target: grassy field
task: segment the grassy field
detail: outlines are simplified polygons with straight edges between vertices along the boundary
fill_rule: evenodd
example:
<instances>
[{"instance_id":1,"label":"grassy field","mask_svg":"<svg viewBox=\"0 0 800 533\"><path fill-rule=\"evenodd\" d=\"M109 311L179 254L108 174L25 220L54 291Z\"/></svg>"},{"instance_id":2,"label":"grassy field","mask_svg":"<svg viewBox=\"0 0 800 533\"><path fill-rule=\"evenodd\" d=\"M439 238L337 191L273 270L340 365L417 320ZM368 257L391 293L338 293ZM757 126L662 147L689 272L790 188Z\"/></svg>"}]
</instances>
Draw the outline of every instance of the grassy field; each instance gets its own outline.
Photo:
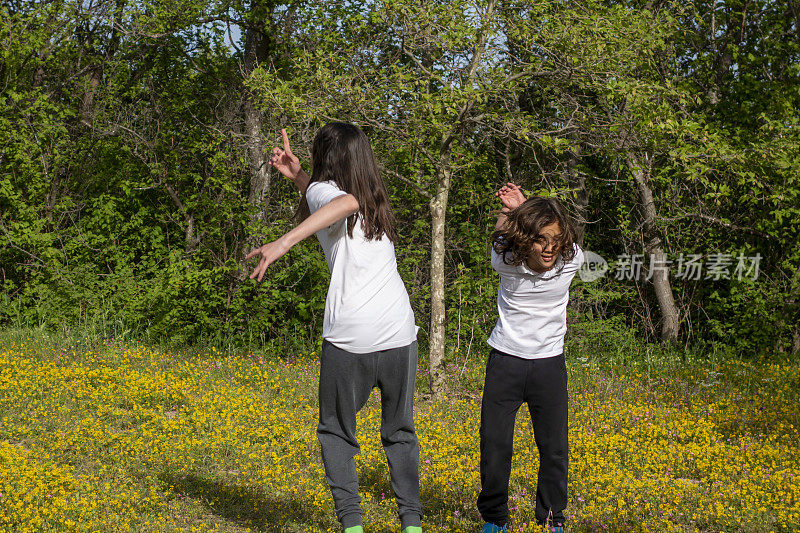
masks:
<instances>
[{"instance_id":1,"label":"grassy field","mask_svg":"<svg viewBox=\"0 0 800 533\"><path fill-rule=\"evenodd\" d=\"M290 532L337 531L330 495L324 478L315 434L317 354L306 351L281 360L263 353L171 353L128 342L69 343L17 332L0 333L0 531L261 531ZM568 354L571 397L569 519L572 531L800 531L800 368L797 364L736 361L661 361L633 365L599 364L587 354ZM479 487L478 432L482 360L455 362L447 396L437 402L419 393L415 412L422 451L420 470L427 531L477 531L479 523L474 503ZM399 531L384 455L379 443L380 403L376 392L358 418L361 448L358 460L366 532ZM517 426L512 481L512 531L535 531L532 522L538 460L527 411L523 406Z\"/></svg>"}]
</instances>

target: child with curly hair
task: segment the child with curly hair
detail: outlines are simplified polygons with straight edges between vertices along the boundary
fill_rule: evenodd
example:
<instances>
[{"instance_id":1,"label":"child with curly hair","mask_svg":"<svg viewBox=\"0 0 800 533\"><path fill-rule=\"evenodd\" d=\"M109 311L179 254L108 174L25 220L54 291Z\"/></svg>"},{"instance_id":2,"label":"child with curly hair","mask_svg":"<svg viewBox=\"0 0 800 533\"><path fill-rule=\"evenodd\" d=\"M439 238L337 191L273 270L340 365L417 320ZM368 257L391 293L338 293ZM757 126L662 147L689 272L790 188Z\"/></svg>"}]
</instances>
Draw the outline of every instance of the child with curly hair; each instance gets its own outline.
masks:
<instances>
[{"instance_id":1,"label":"child with curly hair","mask_svg":"<svg viewBox=\"0 0 800 533\"><path fill-rule=\"evenodd\" d=\"M568 443L568 407L567 374L563 350L566 327L566 311L571 281L583 261L584 253L575 242L576 233L566 211L557 199L538 197L526 199L519 187L510 182L496 193L503 205L492 238L491 265L501 275L497 301L499 319L488 341L491 348L487 363L481 410L480 445L481 491L477 501L479 511L485 522L481 533L506 532L509 515L508 495L515 417L522 403L527 403L532 420L535 440L540 455L535 514L538 524L546 524L553 533L564 532L564 512L567 502Z\"/></svg>"}]
</instances>

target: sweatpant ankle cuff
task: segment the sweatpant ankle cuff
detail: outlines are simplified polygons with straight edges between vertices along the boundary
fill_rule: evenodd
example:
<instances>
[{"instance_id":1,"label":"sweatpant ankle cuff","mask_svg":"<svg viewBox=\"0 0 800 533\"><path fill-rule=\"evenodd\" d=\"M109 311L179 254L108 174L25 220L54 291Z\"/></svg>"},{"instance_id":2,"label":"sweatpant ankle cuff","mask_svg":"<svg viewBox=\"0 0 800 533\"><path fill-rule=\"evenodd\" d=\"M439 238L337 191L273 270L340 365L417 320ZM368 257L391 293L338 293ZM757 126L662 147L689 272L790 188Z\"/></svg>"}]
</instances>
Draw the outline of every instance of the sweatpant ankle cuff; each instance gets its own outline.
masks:
<instances>
[{"instance_id":1,"label":"sweatpant ankle cuff","mask_svg":"<svg viewBox=\"0 0 800 533\"><path fill-rule=\"evenodd\" d=\"M485 522L490 523L496 526L501 527L508 525L508 518L502 519L492 519L482 516L482 518Z\"/></svg>"},{"instance_id":2,"label":"sweatpant ankle cuff","mask_svg":"<svg viewBox=\"0 0 800 533\"><path fill-rule=\"evenodd\" d=\"M351 513L341 517L341 523L343 528L346 529L350 527L362 525L362 517L360 513Z\"/></svg>"},{"instance_id":3,"label":"sweatpant ankle cuff","mask_svg":"<svg viewBox=\"0 0 800 533\"><path fill-rule=\"evenodd\" d=\"M416 513L408 513L400 516L401 530L406 528L410 526L419 527L421 526L421 516Z\"/></svg>"}]
</instances>

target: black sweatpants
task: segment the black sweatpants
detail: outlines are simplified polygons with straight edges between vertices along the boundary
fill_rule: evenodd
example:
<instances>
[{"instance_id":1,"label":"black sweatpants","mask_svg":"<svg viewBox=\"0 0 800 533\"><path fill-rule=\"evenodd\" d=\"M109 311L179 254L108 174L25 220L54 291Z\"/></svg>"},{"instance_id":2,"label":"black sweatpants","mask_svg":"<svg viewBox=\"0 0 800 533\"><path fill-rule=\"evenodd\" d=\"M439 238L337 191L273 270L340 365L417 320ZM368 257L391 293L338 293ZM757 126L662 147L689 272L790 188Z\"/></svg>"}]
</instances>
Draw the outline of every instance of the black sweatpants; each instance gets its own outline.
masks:
<instances>
[{"instance_id":1,"label":"black sweatpants","mask_svg":"<svg viewBox=\"0 0 800 533\"><path fill-rule=\"evenodd\" d=\"M480 444L481 457L480 466L482 487L477 504L481 515L485 521L500 525L507 523L509 514L508 505L508 492L516 414L522 403L527 403L532 420L535 440L540 456L535 515L538 522L543 523L551 516L553 522L563 522L567 499L568 450L568 402L566 365L563 354L541 359L523 359L492 349L488 357L481 411Z\"/></svg>"},{"instance_id":2,"label":"black sweatpants","mask_svg":"<svg viewBox=\"0 0 800 533\"><path fill-rule=\"evenodd\" d=\"M418 353L416 340L408 346L365 354L352 354L325 341L322 348L319 390L319 425L317 430L327 481L332 491L337 517L345 528L361 524L361 514L357 475L354 459L360 448L356 438L356 414L365 405L373 388L377 387L381 393L381 440L388 462L391 480L402 528L420 525L421 515L418 468L419 456L418 440L414 428L413 403Z\"/></svg>"}]
</instances>

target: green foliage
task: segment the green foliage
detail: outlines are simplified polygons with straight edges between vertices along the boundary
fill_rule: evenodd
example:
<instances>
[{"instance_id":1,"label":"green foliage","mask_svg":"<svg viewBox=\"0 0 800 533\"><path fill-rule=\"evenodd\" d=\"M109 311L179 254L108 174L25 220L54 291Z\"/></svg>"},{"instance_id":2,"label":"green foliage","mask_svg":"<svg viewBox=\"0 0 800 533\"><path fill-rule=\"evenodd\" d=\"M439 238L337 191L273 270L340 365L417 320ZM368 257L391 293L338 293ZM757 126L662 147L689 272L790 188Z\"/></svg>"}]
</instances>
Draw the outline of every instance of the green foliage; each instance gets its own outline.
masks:
<instances>
[{"instance_id":1,"label":"green foliage","mask_svg":"<svg viewBox=\"0 0 800 533\"><path fill-rule=\"evenodd\" d=\"M667 254L761 254L761 274L756 280L683 280L673 276L670 286L681 316L681 341L747 354L800 351L800 252L797 247L800 215L800 108L797 21L772 2L630 4L604 1L543 3L530 1L457 3L395 0L362 4L350 2L142 2L131 4L102 0L89 6L76 1L2 4L0 14L0 323L51 329L78 328L172 343L301 344L318 337L329 274L316 242L304 243L273 267L260 285L248 280L244 256L258 238L271 239L288 229L298 196L287 184L273 178L266 207L251 201L243 105L253 96L262 113L267 146L280 126L287 126L304 162L316 127L331 119L353 120L365 129L384 168L399 223L398 268L408 288L425 345L430 321L431 212L429 202L445 169L452 173L445 234L446 334L451 360L480 351L495 321L496 276L487 262L495 187L511 179L530 191L560 197L577 211L579 193L586 193L584 247L609 258L645 250L640 204L629 160L647 161L659 236ZM601 354L643 353L636 339L654 339L661 312L651 284L610 278L573 287L570 342ZM242 24L242 49L249 32L260 32L264 45L252 76L243 71L242 53L226 43L227 23ZM471 79L466 73L483 34L485 49Z\"/></svg>"}]
</instances>

